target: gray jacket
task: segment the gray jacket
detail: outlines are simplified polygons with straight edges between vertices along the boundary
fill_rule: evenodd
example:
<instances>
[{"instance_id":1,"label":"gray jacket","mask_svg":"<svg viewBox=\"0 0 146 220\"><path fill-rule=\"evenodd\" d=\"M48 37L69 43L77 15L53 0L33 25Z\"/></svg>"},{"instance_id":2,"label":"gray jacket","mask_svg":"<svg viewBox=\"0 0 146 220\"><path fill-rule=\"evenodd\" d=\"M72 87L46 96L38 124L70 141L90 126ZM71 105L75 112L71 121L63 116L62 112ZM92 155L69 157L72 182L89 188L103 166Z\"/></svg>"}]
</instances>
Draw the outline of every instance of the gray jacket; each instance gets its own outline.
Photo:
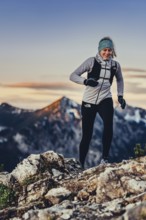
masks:
<instances>
[{"instance_id":1,"label":"gray jacket","mask_svg":"<svg viewBox=\"0 0 146 220\"><path fill-rule=\"evenodd\" d=\"M111 58L107 61L104 61L100 55L98 54L97 53L96 57L91 57L89 58L78 67L70 76L70 80L76 83L84 85L84 80L87 79L81 76L81 75L86 72L88 73L88 76L90 76L90 71L91 73L94 64L95 58L101 65L101 67L100 76L98 80L98 84L96 87L86 86L85 89L83 97L83 101L89 103L94 104L98 104L103 100L106 98L112 97L111 90L110 92L111 85L109 80L111 75L111 70L110 72L111 66L115 66L115 61L117 65L117 69L115 75L117 82L117 94L118 96L121 95L123 96L124 83L123 80L121 68L119 63Z\"/></svg>"}]
</instances>

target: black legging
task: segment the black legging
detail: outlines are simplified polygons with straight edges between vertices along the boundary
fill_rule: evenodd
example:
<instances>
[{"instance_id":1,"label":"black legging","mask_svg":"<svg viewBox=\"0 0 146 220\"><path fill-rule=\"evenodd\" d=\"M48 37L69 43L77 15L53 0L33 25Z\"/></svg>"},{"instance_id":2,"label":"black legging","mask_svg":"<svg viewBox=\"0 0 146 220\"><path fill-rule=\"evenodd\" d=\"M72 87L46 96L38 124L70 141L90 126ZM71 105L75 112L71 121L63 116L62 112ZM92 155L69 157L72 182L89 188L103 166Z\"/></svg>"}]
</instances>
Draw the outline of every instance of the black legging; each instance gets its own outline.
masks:
<instances>
[{"instance_id":1,"label":"black legging","mask_svg":"<svg viewBox=\"0 0 146 220\"><path fill-rule=\"evenodd\" d=\"M98 112L103 121L104 125L104 127L102 139L103 147L102 158L107 159L108 157L112 139L113 133L113 114L114 112L113 107L113 103L112 98L106 98L97 105L91 104L84 102L82 102L81 112L82 114L82 139L79 148L79 159L83 167L84 165L85 159L89 149L89 145L92 137L93 132L93 128L96 115L97 111Z\"/></svg>"}]
</instances>

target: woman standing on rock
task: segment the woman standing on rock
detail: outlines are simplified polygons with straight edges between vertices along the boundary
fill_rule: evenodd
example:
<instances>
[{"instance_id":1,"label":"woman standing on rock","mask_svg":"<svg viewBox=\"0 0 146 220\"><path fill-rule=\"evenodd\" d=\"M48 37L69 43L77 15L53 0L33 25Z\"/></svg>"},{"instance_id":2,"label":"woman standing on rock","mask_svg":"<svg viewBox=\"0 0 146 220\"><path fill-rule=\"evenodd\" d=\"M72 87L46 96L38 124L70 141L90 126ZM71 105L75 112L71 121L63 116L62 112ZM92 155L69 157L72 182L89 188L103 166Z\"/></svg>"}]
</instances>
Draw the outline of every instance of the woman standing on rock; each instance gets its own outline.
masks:
<instances>
[{"instance_id":1,"label":"woman standing on rock","mask_svg":"<svg viewBox=\"0 0 146 220\"><path fill-rule=\"evenodd\" d=\"M123 97L123 92L124 86L122 74L120 65L117 61L113 60L116 55L113 42L110 37L104 37L99 41L98 50L98 54L94 57L90 57L75 70L70 76L70 80L76 83L81 84L86 86L83 97L82 105L81 109L82 117L82 139L79 148L79 159L82 166L84 168L85 159L89 149L89 145L92 137L94 123L97 111L98 112L103 121L104 127L102 140L103 148L101 163L108 163L109 156L109 152L111 144L113 133L113 112L114 114L112 95L110 90L112 83L114 75L117 81L117 89L118 101L120 104L122 109L125 109L126 103ZM81 76L81 75L87 71L87 79Z\"/></svg>"}]
</instances>

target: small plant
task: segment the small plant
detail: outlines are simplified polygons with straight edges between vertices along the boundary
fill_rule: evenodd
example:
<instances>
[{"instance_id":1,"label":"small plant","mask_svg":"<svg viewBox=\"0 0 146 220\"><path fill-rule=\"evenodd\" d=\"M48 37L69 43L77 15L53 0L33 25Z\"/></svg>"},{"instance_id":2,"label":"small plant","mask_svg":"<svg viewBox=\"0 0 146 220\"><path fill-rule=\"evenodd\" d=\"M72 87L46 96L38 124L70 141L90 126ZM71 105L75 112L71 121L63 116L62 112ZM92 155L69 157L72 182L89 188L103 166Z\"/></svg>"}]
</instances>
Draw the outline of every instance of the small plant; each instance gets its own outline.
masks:
<instances>
[{"instance_id":1,"label":"small plant","mask_svg":"<svg viewBox=\"0 0 146 220\"><path fill-rule=\"evenodd\" d=\"M14 191L1 183L0 184L0 209L2 209L10 205L13 200L14 202Z\"/></svg>"},{"instance_id":2,"label":"small plant","mask_svg":"<svg viewBox=\"0 0 146 220\"><path fill-rule=\"evenodd\" d=\"M142 148L140 143L139 143L137 144L136 145L134 149L135 157L140 157L145 155L146 153L146 144L144 148Z\"/></svg>"},{"instance_id":3,"label":"small plant","mask_svg":"<svg viewBox=\"0 0 146 220\"><path fill-rule=\"evenodd\" d=\"M146 218L146 210L144 209L142 209L141 212L140 216L140 220L145 220Z\"/></svg>"}]
</instances>

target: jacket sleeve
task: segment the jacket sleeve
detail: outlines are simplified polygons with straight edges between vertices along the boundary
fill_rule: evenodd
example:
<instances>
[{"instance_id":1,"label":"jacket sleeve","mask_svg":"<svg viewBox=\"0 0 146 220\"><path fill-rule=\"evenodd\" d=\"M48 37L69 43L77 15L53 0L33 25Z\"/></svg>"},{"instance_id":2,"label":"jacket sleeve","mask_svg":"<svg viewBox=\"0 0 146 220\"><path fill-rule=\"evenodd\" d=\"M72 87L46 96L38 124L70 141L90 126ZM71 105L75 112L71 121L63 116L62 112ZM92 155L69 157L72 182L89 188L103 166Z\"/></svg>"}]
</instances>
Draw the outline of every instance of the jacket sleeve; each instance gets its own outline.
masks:
<instances>
[{"instance_id":1,"label":"jacket sleeve","mask_svg":"<svg viewBox=\"0 0 146 220\"><path fill-rule=\"evenodd\" d=\"M82 77L81 75L86 72L89 72L91 68L91 67L93 64L93 58L89 58L83 62L72 74L71 72L70 79L70 80L76 83L80 84L84 84L85 77Z\"/></svg>"},{"instance_id":2,"label":"jacket sleeve","mask_svg":"<svg viewBox=\"0 0 146 220\"><path fill-rule=\"evenodd\" d=\"M117 83L117 95L119 96L123 96L124 92L124 82L123 78L120 64L117 62L117 70L115 75Z\"/></svg>"}]
</instances>

